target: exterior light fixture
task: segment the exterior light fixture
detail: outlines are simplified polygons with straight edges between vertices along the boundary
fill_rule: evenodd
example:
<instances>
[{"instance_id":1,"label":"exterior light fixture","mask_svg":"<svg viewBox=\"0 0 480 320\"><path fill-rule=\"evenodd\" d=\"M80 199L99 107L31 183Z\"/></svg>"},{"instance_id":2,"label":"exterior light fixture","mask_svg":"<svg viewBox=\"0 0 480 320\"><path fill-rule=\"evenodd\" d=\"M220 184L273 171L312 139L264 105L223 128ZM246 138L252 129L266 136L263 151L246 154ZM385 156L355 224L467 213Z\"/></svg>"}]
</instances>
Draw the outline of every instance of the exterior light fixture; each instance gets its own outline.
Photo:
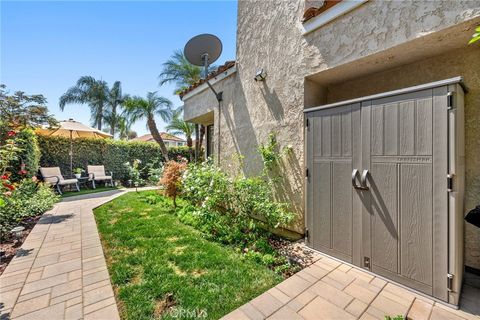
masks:
<instances>
[{"instance_id":1,"label":"exterior light fixture","mask_svg":"<svg viewBox=\"0 0 480 320\"><path fill-rule=\"evenodd\" d=\"M255 75L254 80L257 81L264 81L267 75L266 71L262 68L258 70Z\"/></svg>"},{"instance_id":2,"label":"exterior light fixture","mask_svg":"<svg viewBox=\"0 0 480 320\"><path fill-rule=\"evenodd\" d=\"M23 232L25 228L22 226L17 226L11 230L11 234L12 233L14 237L17 242L20 241Z\"/></svg>"}]
</instances>

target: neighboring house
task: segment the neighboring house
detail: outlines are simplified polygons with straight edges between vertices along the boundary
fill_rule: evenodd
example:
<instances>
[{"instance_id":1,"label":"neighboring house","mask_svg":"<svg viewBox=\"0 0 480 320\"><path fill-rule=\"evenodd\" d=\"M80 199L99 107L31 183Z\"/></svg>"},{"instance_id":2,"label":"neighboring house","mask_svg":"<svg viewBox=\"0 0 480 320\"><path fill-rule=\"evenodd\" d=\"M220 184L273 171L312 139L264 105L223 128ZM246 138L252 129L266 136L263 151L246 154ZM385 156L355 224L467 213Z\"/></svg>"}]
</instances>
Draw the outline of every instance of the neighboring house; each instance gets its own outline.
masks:
<instances>
[{"instance_id":1,"label":"neighboring house","mask_svg":"<svg viewBox=\"0 0 480 320\"><path fill-rule=\"evenodd\" d=\"M168 147L173 147L186 146L186 140L171 134L165 132L161 132L161 136L167 148ZM151 134L146 134L139 137L133 139L130 141L137 141L156 142Z\"/></svg>"},{"instance_id":2,"label":"neighboring house","mask_svg":"<svg viewBox=\"0 0 480 320\"><path fill-rule=\"evenodd\" d=\"M247 175L260 172L263 163L257 152L258 145L266 142L270 133L275 132L281 149L290 145L293 152L282 160L283 179L277 191L278 197L289 202L299 217L288 229L301 234L308 232L307 244L323 252L365 268L452 304L458 303L463 264L480 270L480 230L468 224L464 228L463 213L480 203L480 45L466 45L480 21L480 1L384 1L238 1L236 62L229 62L209 75L210 81L216 90L224 93L220 104L202 81L182 92L184 120L208 126L207 142L218 164L228 170L235 166L232 154L244 155L242 170ZM261 68L266 79L255 78Z\"/></svg>"}]
</instances>

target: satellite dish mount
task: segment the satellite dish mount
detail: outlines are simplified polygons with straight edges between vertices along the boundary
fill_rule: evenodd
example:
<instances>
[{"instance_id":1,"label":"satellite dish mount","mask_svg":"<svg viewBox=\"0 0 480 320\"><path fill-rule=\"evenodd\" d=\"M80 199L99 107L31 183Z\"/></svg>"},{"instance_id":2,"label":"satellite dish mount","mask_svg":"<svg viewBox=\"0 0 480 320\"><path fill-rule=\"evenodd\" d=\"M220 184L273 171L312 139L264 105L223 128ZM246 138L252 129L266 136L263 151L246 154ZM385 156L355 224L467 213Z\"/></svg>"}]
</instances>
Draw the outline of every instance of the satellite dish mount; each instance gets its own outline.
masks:
<instances>
[{"instance_id":1,"label":"satellite dish mount","mask_svg":"<svg viewBox=\"0 0 480 320\"><path fill-rule=\"evenodd\" d=\"M218 59L222 52L222 44L219 38L214 35L210 34L202 34L196 36L189 40L185 46L184 50L184 54L188 62L194 65L204 67L204 80L215 95L218 102L222 101L222 92L217 92L213 87L208 80L208 68L210 64L214 62Z\"/></svg>"}]
</instances>

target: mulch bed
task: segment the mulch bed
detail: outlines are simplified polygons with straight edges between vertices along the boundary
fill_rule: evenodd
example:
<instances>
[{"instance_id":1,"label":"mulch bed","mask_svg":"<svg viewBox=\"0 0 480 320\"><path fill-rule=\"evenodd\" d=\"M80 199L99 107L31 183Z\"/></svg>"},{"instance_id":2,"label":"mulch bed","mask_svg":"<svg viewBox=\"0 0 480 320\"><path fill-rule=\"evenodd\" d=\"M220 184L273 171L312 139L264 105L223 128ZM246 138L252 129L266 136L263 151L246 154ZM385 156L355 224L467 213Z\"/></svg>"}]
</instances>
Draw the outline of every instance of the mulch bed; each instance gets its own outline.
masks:
<instances>
[{"instance_id":1,"label":"mulch bed","mask_svg":"<svg viewBox=\"0 0 480 320\"><path fill-rule=\"evenodd\" d=\"M42 215L38 215L40 216L31 217L24 220L19 224L26 229L22 231L22 235L19 240L15 240L12 236L2 240L0 244L0 275L2 274L8 265L15 255L17 251L21 246L31 231L38 221Z\"/></svg>"},{"instance_id":2,"label":"mulch bed","mask_svg":"<svg viewBox=\"0 0 480 320\"><path fill-rule=\"evenodd\" d=\"M320 258L319 254L306 246L303 239L298 240L293 242L279 237L274 236L269 239L270 245L278 251L282 255L288 258L291 263L298 266L301 270L305 268L312 264Z\"/></svg>"}]
</instances>

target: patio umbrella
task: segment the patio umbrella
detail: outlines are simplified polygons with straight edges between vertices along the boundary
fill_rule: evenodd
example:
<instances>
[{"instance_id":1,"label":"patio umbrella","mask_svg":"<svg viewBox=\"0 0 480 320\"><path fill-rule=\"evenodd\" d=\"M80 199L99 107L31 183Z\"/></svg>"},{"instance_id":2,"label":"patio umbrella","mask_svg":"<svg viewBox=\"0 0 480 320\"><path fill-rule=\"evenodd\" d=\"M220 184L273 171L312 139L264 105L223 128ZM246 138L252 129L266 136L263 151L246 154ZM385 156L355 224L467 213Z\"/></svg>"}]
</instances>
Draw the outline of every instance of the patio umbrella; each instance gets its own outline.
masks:
<instances>
[{"instance_id":1,"label":"patio umbrella","mask_svg":"<svg viewBox=\"0 0 480 320\"><path fill-rule=\"evenodd\" d=\"M85 125L72 119L70 119L66 121L60 121L59 126L54 128L46 127L37 128L36 131L37 134L49 136L57 136L68 137L70 140L70 150L69 154L70 158L70 174L74 175L72 166L73 160L73 139L86 137L87 138L108 138L113 136L108 133L106 133L94 128Z\"/></svg>"}]
</instances>

